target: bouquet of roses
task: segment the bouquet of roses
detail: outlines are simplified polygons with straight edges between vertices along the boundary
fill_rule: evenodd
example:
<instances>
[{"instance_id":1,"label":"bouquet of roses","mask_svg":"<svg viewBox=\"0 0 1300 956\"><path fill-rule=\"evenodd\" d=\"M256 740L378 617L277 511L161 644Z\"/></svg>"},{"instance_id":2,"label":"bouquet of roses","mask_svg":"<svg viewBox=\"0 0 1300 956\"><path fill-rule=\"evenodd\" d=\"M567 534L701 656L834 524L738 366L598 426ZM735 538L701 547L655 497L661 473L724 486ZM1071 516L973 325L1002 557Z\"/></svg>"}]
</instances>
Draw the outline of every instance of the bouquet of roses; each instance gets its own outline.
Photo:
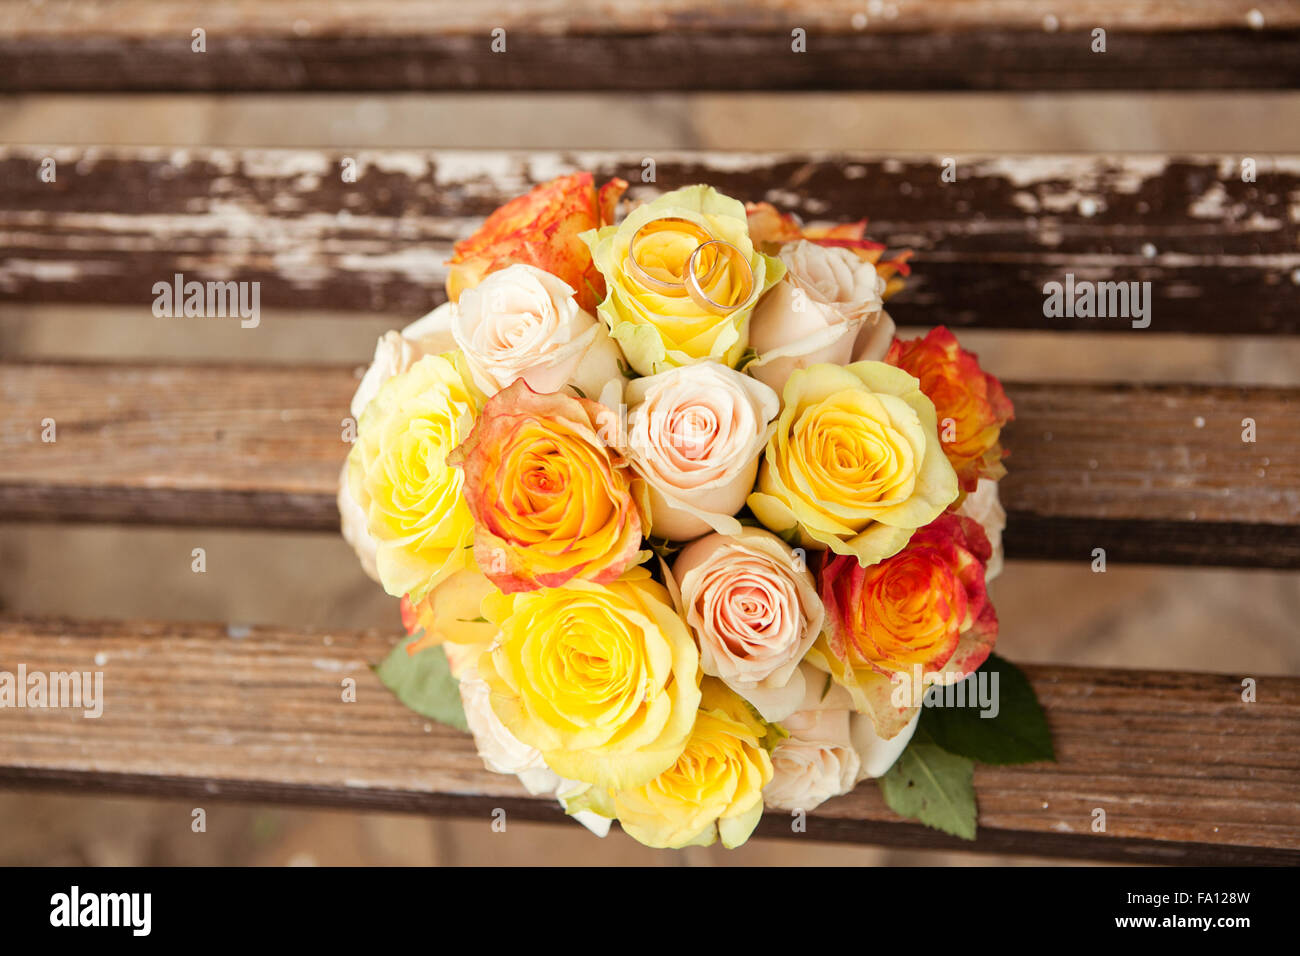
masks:
<instances>
[{"instance_id":1,"label":"bouquet of roses","mask_svg":"<svg viewBox=\"0 0 1300 956\"><path fill-rule=\"evenodd\" d=\"M639 841L656 847L745 842L767 806L799 813L890 771L917 731L926 689L960 682L990 658L998 626L985 586L1001 565L1000 431L1013 412L1000 384L942 327L914 341L898 341L883 302L902 285L906 255L887 260L859 223L809 227L765 204L745 205L702 184L672 191L615 217L626 183L616 179L597 191L589 173L548 182L499 209L454 250L444 304L400 333L385 334L352 402L358 434L343 471L339 500L344 530L368 573L400 601L408 638L379 671L409 706L470 731L488 770L517 775L529 792L554 794L568 811L602 836L613 819ZM891 806L935 826L973 836L974 799L968 824L885 789ZM945 751L939 724L923 745L967 764L960 741Z\"/></svg>"}]
</instances>

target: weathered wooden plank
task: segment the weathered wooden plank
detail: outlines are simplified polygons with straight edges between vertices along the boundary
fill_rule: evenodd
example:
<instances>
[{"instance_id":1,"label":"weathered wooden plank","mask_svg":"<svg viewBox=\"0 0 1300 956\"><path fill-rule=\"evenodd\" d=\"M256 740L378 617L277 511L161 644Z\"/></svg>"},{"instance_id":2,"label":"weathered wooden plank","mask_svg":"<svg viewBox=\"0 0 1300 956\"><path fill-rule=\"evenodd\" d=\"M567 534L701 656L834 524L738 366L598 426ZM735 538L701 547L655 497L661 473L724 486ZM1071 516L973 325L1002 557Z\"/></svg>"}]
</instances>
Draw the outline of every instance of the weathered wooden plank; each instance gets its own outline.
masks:
<instances>
[{"instance_id":1,"label":"weathered wooden plank","mask_svg":"<svg viewBox=\"0 0 1300 956\"><path fill-rule=\"evenodd\" d=\"M32 4L22 0L0 1L0 90L550 90L969 89L1282 88L1300 83L1300 15L1287 0L1227 0L1173 4L1039 0L943 0L924 4L832 2L655 0L610 4L594 0L541 0L533 3L385 0L362 5L285 0L214 5L195 0L130 0L118 3ZM1093 29L1107 30L1105 53L1093 52ZM191 32L206 29L204 52L195 53ZM791 33L803 29L806 52L796 52ZM504 30L505 50L493 49L493 30Z\"/></svg>"},{"instance_id":2,"label":"weathered wooden plank","mask_svg":"<svg viewBox=\"0 0 1300 956\"><path fill-rule=\"evenodd\" d=\"M337 528L336 480L346 450L343 425L355 379L348 370L331 367L0 364L0 520L97 521L333 531ZM1007 386L1018 412L1004 439L1012 454L1002 493L1011 518L1006 548L1011 556L1091 561L1093 548L1106 548L1108 560L1300 568L1300 435L1294 427L1300 390L1166 385L1011 384ZM56 442L42 442L42 421L54 420ZM1254 442L1243 441L1245 419L1254 421Z\"/></svg>"},{"instance_id":3,"label":"weathered wooden plank","mask_svg":"<svg viewBox=\"0 0 1300 956\"><path fill-rule=\"evenodd\" d=\"M450 247L502 202L553 176L578 169L631 180L634 199L702 180L743 199L769 201L810 218L870 219L873 238L916 251L914 277L890 306L901 324L1088 331L1232 333L1300 333L1300 158L1263 156L1139 157L887 157L864 155L531 153L262 151L0 147L0 301L105 302L151 307L153 284L180 272L191 278L259 282L263 308L383 311L411 320L440 301ZM1064 283L1068 274L1080 281L1149 283L1149 327L1138 331L1126 317L1045 317L1045 283ZM343 181L343 160L355 160L356 182ZM46 158L55 160L56 181L40 176ZM641 182L651 159L655 183ZM943 178L951 165L957 181Z\"/></svg>"},{"instance_id":4,"label":"weathered wooden plank","mask_svg":"<svg viewBox=\"0 0 1300 956\"><path fill-rule=\"evenodd\" d=\"M0 618L0 670L103 672L103 716L86 720L78 710L0 709L0 783L223 799L290 802L483 816L500 806L525 818L559 820L558 806L528 797L513 778L484 771L468 737L407 712L378 682L369 668L389 651L396 636L375 631L295 631L187 623L110 623ZM876 786L867 783L809 815L807 835L794 836L785 814L769 813L761 831L765 835L1169 863L1300 862L1300 755L1292 745L1300 728L1300 678L1257 677L1258 702L1242 703L1240 676L1026 667L1050 719L1059 762L976 770L982 829L973 846L897 819L884 805ZM343 702L343 679L356 680L356 702ZM1106 811L1105 833L1093 833L1094 810Z\"/></svg>"},{"instance_id":5,"label":"weathered wooden plank","mask_svg":"<svg viewBox=\"0 0 1300 956\"><path fill-rule=\"evenodd\" d=\"M1180 31L1250 27L1261 30L1300 27L1300 12L1287 0L1122 0L932 0L919 4L891 4L846 0L623 0L615 5L601 0L482 0L469 5L459 0L369 0L364 6L337 0L231 0L215 6L202 0L125 0L31 4L29 0L0 0L0 36L31 38L39 36L166 36L202 23L213 33L238 35L287 34L304 36L348 33L362 35L408 35L423 29L448 34L485 34L495 27L532 34L612 33L711 27L746 32L782 31L793 25L833 33L854 33L868 28L893 33L919 29L964 31L993 26L1005 29L1052 29L1044 21L1050 16L1060 30L1083 30L1101 24L1114 29Z\"/></svg>"}]
</instances>

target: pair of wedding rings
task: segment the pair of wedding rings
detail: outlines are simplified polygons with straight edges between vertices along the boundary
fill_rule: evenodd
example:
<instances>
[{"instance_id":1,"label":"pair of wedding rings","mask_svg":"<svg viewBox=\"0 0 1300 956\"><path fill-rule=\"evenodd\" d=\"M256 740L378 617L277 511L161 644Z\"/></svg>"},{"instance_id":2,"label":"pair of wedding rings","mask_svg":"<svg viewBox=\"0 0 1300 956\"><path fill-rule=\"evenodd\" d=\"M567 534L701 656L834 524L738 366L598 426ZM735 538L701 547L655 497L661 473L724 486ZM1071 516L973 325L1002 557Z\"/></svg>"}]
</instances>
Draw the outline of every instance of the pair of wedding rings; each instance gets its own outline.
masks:
<instances>
[{"instance_id":1,"label":"pair of wedding rings","mask_svg":"<svg viewBox=\"0 0 1300 956\"><path fill-rule=\"evenodd\" d=\"M754 277L748 258L733 244L716 238L706 229L693 221L677 217L664 217L648 221L634 233L628 248L629 271L647 288L672 296L688 295L701 308L718 315L728 314L749 300L754 288ZM666 280L651 274L638 258L638 243L645 235L667 230L684 233L696 239L698 244L688 258L681 281ZM720 302L709 295L708 288L721 270L729 269L734 265L733 273L742 281L739 292L731 296L731 302Z\"/></svg>"}]
</instances>

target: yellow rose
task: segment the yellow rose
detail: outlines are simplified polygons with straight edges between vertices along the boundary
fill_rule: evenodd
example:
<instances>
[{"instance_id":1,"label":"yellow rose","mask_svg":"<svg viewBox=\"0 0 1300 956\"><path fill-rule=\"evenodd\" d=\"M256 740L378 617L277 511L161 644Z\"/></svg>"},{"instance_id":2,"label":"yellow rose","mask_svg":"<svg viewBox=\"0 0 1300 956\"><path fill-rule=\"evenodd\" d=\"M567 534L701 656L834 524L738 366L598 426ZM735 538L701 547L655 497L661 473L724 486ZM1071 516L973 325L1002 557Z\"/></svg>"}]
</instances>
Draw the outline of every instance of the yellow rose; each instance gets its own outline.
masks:
<instances>
[{"instance_id":1,"label":"yellow rose","mask_svg":"<svg viewBox=\"0 0 1300 956\"><path fill-rule=\"evenodd\" d=\"M749 318L759 298L780 279L785 270L780 261L757 251L749 236L745 206L707 186L697 185L676 190L634 210L621 224L588 231L581 236L591 248L594 264L606 280L607 296L597 309L633 369L643 376L709 359L734 367L747 347ZM701 284L709 298L726 306L721 313L706 309L688 294L682 284L691 255L708 236L739 249L739 257L719 256ZM629 268L629 250L634 234L653 219L666 221L642 232L636 247L636 258L651 279L678 286L673 292L654 287Z\"/></svg>"},{"instance_id":2,"label":"yellow rose","mask_svg":"<svg viewBox=\"0 0 1300 956\"><path fill-rule=\"evenodd\" d=\"M491 686L493 711L515 737L541 751L548 767L565 778L615 789L641 786L672 765L685 747L700 699L696 645L665 589L638 567L619 580L603 586L575 578L563 586L508 594L489 594L483 601L484 616L500 629L500 642L477 662L480 675Z\"/></svg>"},{"instance_id":3,"label":"yellow rose","mask_svg":"<svg viewBox=\"0 0 1300 956\"><path fill-rule=\"evenodd\" d=\"M934 407L912 376L882 362L866 361L846 366L816 365L793 373L784 387L782 412L766 449L757 489L747 500L756 517L768 528L782 535L795 529L804 547L829 548L840 554L854 556L865 567L901 551L915 530L936 519L958 495L957 477L940 444Z\"/></svg>"},{"instance_id":4,"label":"yellow rose","mask_svg":"<svg viewBox=\"0 0 1300 956\"><path fill-rule=\"evenodd\" d=\"M601 795L595 786L567 806L571 813L582 807L618 819L624 831L645 845L662 849L711 844L720 836L725 847L733 848L746 842L763 813L762 789L773 779L773 765L762 743L766 729L740 697L712 678L704 680L700 707L692 733L682 754L671 767L641 787Z\"/></svg>"},{"instance_id":5,"label":"yellow rose","mask_svg":"<svg viewBox=\"0 0 1300 956\"><path fill-rule=\"evenodd\" d=\"M453 364L440 356L425 356L404 372L386 381L366 407L358 424L358 437L348 457L348 487L366 517L366 529L377 542L376 563L381 582L388 593L419 602L432 587L472 562L473 519L462 492L463 473L447 464L447 457L472 429L475 406L473 396Z\"/></svg>"}]
</instances>

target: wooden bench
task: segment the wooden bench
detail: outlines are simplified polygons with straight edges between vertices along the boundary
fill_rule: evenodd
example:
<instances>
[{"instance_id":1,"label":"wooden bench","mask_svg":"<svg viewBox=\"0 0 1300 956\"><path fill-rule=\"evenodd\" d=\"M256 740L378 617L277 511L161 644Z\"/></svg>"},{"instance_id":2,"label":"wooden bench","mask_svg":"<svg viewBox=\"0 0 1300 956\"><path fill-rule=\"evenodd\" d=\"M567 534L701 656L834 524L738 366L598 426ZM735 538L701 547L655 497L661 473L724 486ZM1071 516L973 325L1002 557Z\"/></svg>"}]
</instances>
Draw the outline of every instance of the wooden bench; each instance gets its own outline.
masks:
<instances>
[{"instance_id":1,"label":"wooden bench","mask_svg":"<svg viewBox=\"0 0 1300 956\"><path fill-rule=\"evenodd\" d=\"M199 0L127 0L33 5L27 0L0 0L0 91L132 90L137 91L619 90L624 92L723 90L1279 89L1300 84L1300 8L1287 0L1187 0L1177 3L1124 0L719 0L531 0L369 0L365 3L307 0L254 0L216 5ZM1094 52L1093 30L1106 30L1105 53ZM193 30L205 30L205 53L194 53ZM495 30L504 31L505 52L492 51ZM803 31L804 54L792 55L796 30Z\"/></svg>"},{"instance_id":2,"label":"wooden bench","mask_svg":"<svg viewBox=\"0 0 1300 956\"><path fill-rule=\"evenodd\" d=\"M510 15L508 5L418 4L241 4L231 16L181 1L55 7L43 16L0 0L0 91L353 89L1251 87L1296 85L1300 13L1285 3L1143 4L934 3L856 24L852 15L875 5L760 3L750 18L735 4L631 3L608 17L581 3L539 20ZM991 329L1125 332L1134 336L1298 333L1300 157L1258 157L1255 182L1242 182L1239 157L956 157L957 183L943 182L944 156L656 154L655 190L705 180L732 194L814 216L872 217L871 234L916 250L914 279L893 310L900 323ZM643 155L27 147L0 147L0 309L7 303L132 305L149 324L148 314L153 283L172 277L260 282L262 307L385 313L397 328L438 302L449 246L503 200L569 168L626 177L640 195ZM51 709L0 711L0 784L479 815L498 805L527 819L560 820L557 806L482 768L469 739L405 711L369 671L392 647L397 633L0 617L0 670L104 670L113 703L98 721ZM336 483L355 368L313 365L102 363L11 359L0 362L0 520L337 531ZM981 850L1143 862L1300 863L1300 678L1027 666L1054 730L1058 763L977 770ZM1089 563L1097 547L1113 562L1300 569L1300 388L1008 382L1018 416L1005 438L1014 455L1005 485L1008 557ZM923 847L973 847L895 817L867 784L809 817L809 837ZM1140 332L1123 320L1043 318L1043 285L1069 271L1081 279L1151 281L1153 324ZM734 65L788 39L797 26L826 51L760 74ZM1073 49L1094 19L1113 25L1106 79ZM499 24L520 56L509 69L487 58L485 36ZM189 52L189 31L206 20L210 46L201 67ZM789 818L770 812L759 832L789 835ZM342 678L357 680L357 703L340 706ZM1258 701L1242 702L1242 677L1258 681ZM57 420L58 442L40 441L44 418ZM38 176L47 156L59 165L55 183ZM1241 442L1242 419L1254 420L1257 442ZM1090 830L1096 808L1107 811L1106 833ZM357 181L341 179L343 158L356 160ZM681 69L645 70L656 56Z\"/></svg>"}]
</instances>

